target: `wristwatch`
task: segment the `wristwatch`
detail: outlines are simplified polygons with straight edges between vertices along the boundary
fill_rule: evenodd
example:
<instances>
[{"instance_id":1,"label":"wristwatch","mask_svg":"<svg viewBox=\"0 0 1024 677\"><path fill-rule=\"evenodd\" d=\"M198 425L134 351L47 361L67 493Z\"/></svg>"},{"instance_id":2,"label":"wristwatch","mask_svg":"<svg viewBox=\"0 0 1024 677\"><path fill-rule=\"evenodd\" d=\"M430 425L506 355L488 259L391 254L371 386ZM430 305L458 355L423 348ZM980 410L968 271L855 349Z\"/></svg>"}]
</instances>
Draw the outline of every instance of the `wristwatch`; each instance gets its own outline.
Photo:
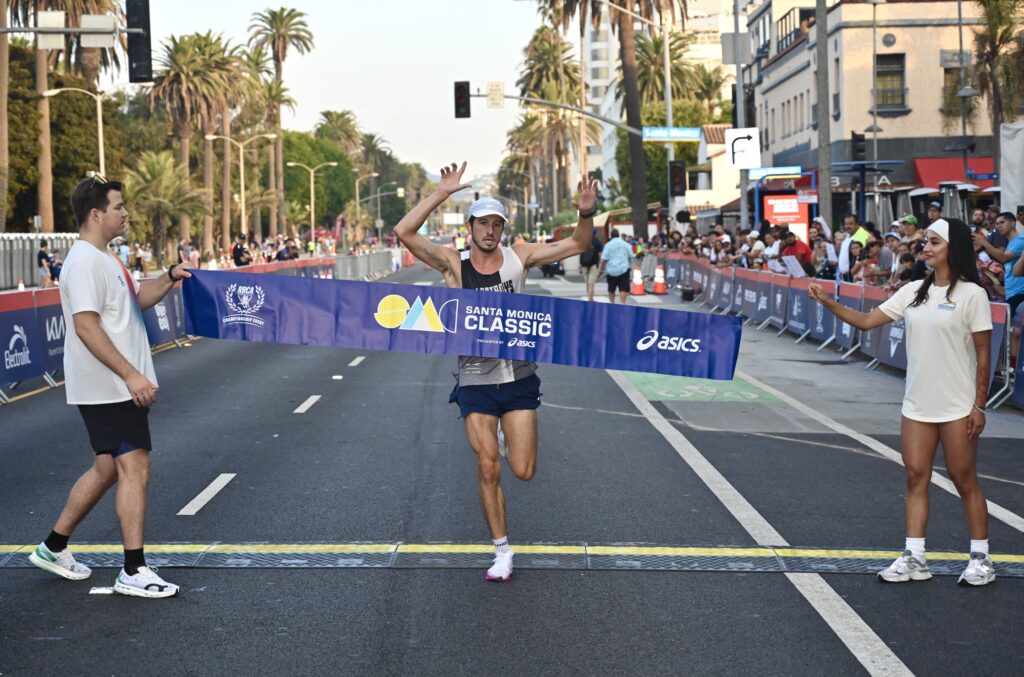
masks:
<instances>
[{"instance_id":1,"label":"wristwatch","mask_svg":"<svg viewBox=\"0 0 1024 677\"><path fill-rule=\"evenodd\" d=\"M579 211L579 218L583 219L592 218L597 212L596 208L587 212Z\"/></svg>"},{"instance_id":2,"label":"wristwatch","mask_svg":"<svg viewBox=\"0 0 1024 677\"><path fill-rule=\"evenodd\" d=\"M177 282L181 278L177 278L173 277L172 272L177 266L177 264L176 264L174 265L173 265L168 269L167 274L169 278L172 282Z\"/></svg>"}]
</instances>

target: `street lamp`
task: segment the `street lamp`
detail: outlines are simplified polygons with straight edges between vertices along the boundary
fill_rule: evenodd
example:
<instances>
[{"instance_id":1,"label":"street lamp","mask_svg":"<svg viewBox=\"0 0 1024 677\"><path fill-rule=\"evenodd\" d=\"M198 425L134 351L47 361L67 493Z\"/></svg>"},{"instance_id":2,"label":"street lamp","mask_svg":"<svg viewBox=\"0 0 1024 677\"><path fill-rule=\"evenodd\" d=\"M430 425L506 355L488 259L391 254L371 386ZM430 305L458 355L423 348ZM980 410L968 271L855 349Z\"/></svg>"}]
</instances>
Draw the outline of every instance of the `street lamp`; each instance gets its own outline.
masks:
<instances>
[{"instance_id":1,"label":"street lamp","mask_svg":"<svg viewBox=\"0 0 1024 677\"><path fill-rule=\"evenodd\" d=\"M238 142L232 138L221 135L207 134L203 137L207 140L211 140L220 139L228 141L237 147L239 151L240 171L240 206L241 210L240 219L240 231L242 235L248 235L246 206L245 179L245 164L244 149L246 145L258 139L263 138L270 140L275 140L278 136L274 133L257 134L249 138L242 142Z\"/></svg>"},{"instance_id":2,"label":"street lamp","mask_svg":"<svg viewBox=\"0 0 1024 677\"><path fill-rule=\"evenodd\" d=\"M378 245L382 242L382 237L383 221L381 215L381 207L380 200L382 188L389 185L397 185L397 181L390 181L383 184L379 185L376 195L376 222L377 220L376 228L378 241Z\"/></svg>"},{"instance_id":3,"label":"street lamp","mask_svg":"<svg viewBox=\"0 0 1024 677\"><path fill-rule=\"evenodd\" d=\"M873 121L871 126L864 131L872 133L873 143L872 159L875 164L876 170L873 174L874 178L873 182L877 193L878 179L877 165L878 161L878 132L882 131L877 122L877 41L876 37L877 29L877 6L887 0L866 0L866 2L872 6L872 119Z\"/></svg>"},{"instance_id":4,"label":"street lamp","mask_svg":"<svg viewBox=\"0 0 1024 677\"><path fill-rule=\"evenodd\" d=\"M380 176L378 172L372 172L372 173L362 176L356 178L355 185L356 215L356 224L358 228L360 221L360 210L359 187L360 181L366 178L372 178ZM347 249L347 242L343 242L343 247Z\"/></svg>"},{"instance_id":5,"label":"street lamp","mask_svg":"<svg viewBox=\"0 0 1024 677\"><path fill-rule=\"evenodd\" d=\"M99 174L105 177L105 157L103 127L103 119L102 100L107 96L118 90L135 83L127 83L106 91L99 91L95 92L75 87L65 87L47 90L42 93L42 96L49 98L64 92L75 92L85 94L95 99L97 119L97 129L99 160ZM143 85L151 85L154 83L136 83Z\"/></svg>"},{"instance_id":6,"label":"street lamp","mask_svg":"<svg viewBox=\"0 0 1024 677\"><path fill-rule=\"evenodd\" d=\"M962 0L957 0L959 47L958 57L960 66L959 81L959 89L956 95L960 100L960 107L962 134L961 145L962 145L964 182L968 182L968 154L970 145L967 141L967 114L966 107L968 98L979 96L980 92L966 83L966 65L963 48L963 25ZM993 130L998 139L999 130Z\"/></svg>"},{"instance_id":7,"label":"street lamp","mask_svg":"<svg viewBox=\"0 0 1024 677\"><path fill-rule=\"evenodd\" d=\"M312 168L300 162L286 162L287 167L300 167L305 169L309 174L309 185L310 193L309 206L311 234L311 240L314 236L315 230L315 199L314 176L317 171L324 167L335 167L339 164L335 161L324 162Z\"/></svg>"}]
</instances>

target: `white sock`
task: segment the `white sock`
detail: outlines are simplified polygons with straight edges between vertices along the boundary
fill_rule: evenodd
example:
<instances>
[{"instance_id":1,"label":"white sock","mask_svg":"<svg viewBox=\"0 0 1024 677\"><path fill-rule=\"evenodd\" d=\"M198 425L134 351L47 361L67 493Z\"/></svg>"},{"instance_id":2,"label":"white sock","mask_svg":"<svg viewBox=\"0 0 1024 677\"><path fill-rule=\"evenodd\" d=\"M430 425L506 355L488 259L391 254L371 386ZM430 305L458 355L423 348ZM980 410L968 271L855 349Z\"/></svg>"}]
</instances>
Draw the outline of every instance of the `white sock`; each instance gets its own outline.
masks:
<instances>
[{"instance_id":1,"label":"white sock","mask_svg":"<svg viewBox=\"0 0 1024 677\"><path fill-rule=\"evenodd\" d=\"M502 554L510 552L510 549L507 536L496 539L491 539L495 547L496 554Z\"/></svg>"},{"instance_id":2,"label":"white sock","mask_svg":"<svg viewBox=\"0 0 1024 677\"><path fill-rule=\"evenodd\" d=\"M921 561L925 561L925 538L915 538L907 537L906 540L905 549L910 551L912 556Z\"/></svg>"},{"instance_id":3,"label":"white sock","mask_svg":"<svg viewBox=\"0 0 1024 677\"><path fill-rule=\"evenodd\" d=\"M970 553L980 553L987 556L989 553L989 548L988 539L980 540L972 540L970 542Z\"/></svg>"}]
</instances>

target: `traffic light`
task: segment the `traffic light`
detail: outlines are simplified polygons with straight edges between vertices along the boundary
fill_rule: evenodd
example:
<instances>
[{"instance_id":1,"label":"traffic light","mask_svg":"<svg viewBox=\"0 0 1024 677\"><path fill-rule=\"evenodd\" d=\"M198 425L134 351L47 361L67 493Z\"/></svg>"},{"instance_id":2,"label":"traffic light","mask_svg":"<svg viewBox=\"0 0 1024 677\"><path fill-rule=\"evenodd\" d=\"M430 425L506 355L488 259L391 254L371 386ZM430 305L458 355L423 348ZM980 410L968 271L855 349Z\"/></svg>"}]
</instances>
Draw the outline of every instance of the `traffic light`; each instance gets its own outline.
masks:
<instances>
[{"instance_id":1,"label":"traffic light","mask_svg":"<svg viewBox=\"0 0 1024 677\"><path fill-rule=\"evenodd\" d=\"M142 29L145 33L128 33L128 41L127 52L129 63L129 83L147 83L153 81L151 52L149 0L127 0L125 5L127 29Z\"/></svg>"},{"instance_id":2,"label":"traffic light","mask_svg":"<svg viewBox=\"0 0 1024 677\"><path fill-rule=\"evenodd\" d=\"M454 85L455 118L468 118L471 116L470 95L470 83L467 81L456 81Z\"/></svg>"},{"instance_id":3,"label":"traffic light","mask_svg":"<svg viewBox=\"0 0 1024 677\"><path fill-rule=\"evenodd\" d=\"M685 196L687 187L686 174L686 166L685 161L679 160L674 160L670 162L669 171L669 196Z\"/></svg>"},{"instance_id":4,"label":"traffic light","mask_svg":"<svg viewBox=\"0 0 1024 677\"><path fill-rule=\"evenodd\" d=\"M866 158L866 145L865 134L860 134L855 132L851 132L851 157L852 161L864 161Z\"/></svg>"}]
</instances>

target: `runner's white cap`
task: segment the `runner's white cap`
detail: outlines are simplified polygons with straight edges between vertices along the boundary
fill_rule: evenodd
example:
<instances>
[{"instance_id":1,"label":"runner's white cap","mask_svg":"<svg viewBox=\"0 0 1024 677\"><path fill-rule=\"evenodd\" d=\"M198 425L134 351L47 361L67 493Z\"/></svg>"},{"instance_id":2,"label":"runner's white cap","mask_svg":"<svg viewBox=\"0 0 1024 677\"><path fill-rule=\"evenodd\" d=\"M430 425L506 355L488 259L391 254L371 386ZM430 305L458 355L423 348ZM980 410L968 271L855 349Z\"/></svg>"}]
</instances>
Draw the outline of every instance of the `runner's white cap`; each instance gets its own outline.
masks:
<instances>
[{"instance_id":1,"label":"runner's white cap","mask_svg":"<svg viewBox=\"0 0 1024 677\"><path fill-rule=\"evenodd\" d=\"M507 215L503 205L498 200L491 198L482 198L472 203L469 210L469 217L476 218L488 215L496 215L500 216L507 221Z\"/></svg>"},{"instance_id":2,"label":"runner's white cap","mask_svg":"<svg viewBox=\"0 0 1024 677\"><path fill-rule=\"evenodd\" d=\"M949 243L949 223L943 219L938 219L929 225L927 229L928 230L933 232L946 242Z\"/></svg>"}]
</instances>

